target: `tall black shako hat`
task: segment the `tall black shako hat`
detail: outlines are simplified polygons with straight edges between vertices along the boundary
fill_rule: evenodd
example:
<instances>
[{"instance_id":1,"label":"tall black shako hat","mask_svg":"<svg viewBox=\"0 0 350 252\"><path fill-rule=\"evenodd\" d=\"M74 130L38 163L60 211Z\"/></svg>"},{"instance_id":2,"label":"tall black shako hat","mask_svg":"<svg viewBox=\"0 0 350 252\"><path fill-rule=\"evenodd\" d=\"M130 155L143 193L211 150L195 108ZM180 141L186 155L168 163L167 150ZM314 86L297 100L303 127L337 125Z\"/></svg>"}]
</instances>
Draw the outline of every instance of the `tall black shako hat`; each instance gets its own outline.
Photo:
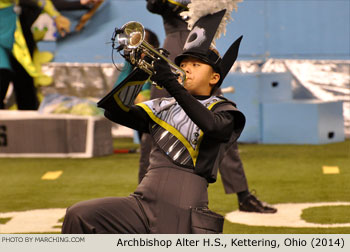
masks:
<instances>
[{"instance_id":1,"label":"tall black shako hat","mask_svg":"<svg viewBox=\"0 0 350 252\"><path fill-rule=\"evenodd\" d=\"M182 54L178 55L175 59L175 64L180 65L181 61L186 57L192 57L197 58L213 67L214 71L218 72L221 78L213 90L213 91L220 87L224 79L234 63L237 59L239 47L241 40L243 36L239 37L230 47L222 58L216 53L211 49L212 41L216 33L216 31L226 11L225 9L218 12L201 17L194 25L191 31L188 36L184 46Z\"/></svg>"}]
</instances>

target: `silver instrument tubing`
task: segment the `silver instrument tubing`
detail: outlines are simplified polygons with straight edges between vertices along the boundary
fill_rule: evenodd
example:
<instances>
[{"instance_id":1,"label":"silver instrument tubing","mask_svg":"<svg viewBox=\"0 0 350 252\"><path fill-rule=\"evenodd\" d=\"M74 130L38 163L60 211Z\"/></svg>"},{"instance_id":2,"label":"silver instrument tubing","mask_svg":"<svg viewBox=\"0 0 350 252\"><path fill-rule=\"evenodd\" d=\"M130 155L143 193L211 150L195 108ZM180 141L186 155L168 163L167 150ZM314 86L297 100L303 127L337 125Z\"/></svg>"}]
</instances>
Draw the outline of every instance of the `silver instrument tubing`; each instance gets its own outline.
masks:
<instances>
[{"instance_id":1,"label":"silver instrument tubing","mask_svg":"<svg viewBox=\"0 0 350 252\"><path fill-rule=\"evenodd\" d=\"M154 61L162 59L169 64L172 72L181 78L180 84L183 85L186 78L186 75L184 71L169 59L160 51L156 50L154 47L144 40L145 36L145 30L142 24L138 22L134 21L130 21L122 26L120 29L122 32L117 35L117 40L119 44L123 46L123 50L128 53L127 54L131 64L135 65L150 75L155 74L154 67ZM147 62L144 58L146 54L151 60L151 62Z\"/></svg>"}]
</instances>

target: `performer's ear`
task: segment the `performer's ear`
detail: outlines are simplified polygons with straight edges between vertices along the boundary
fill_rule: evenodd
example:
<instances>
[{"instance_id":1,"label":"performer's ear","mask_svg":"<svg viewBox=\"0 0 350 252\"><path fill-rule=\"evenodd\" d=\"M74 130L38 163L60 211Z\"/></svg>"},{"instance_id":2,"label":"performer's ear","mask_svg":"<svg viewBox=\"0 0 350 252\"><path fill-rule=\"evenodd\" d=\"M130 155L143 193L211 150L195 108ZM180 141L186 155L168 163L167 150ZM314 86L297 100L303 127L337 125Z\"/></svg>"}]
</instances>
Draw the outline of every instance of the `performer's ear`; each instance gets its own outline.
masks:
<instances>
[{"instance_id":1,"label":"performer's ear","mask_svg":"<svg viewBox=\"0 0 350 252\"><path fill-rule=\"evenodd\" d=\"M215 72L213 72L210 80L209 83L214 86L215 85L217 84L220 79L220 74Z\"/></svg>"}]
</instances>

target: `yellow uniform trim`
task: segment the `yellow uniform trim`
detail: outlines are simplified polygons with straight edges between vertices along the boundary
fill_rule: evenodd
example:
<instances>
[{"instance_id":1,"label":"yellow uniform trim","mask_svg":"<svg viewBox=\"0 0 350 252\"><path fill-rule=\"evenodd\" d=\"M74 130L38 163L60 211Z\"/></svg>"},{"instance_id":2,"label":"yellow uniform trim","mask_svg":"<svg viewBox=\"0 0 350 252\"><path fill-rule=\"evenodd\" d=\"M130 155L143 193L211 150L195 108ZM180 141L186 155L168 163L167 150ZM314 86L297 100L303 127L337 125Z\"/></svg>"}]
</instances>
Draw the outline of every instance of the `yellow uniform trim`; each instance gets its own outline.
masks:
<instances>
[{"instance_id":1,"label":"yellow uniform trim","mask_svg":"<svg viewBox=\"0 0 350 252\"><path fill-rule=\"evenodd\" d=\"M16 24L17 28L14 34L15 42L13 45L12 52L17 61L20 63L30 76L34 77L38 77L40 75L39 74L33 62L28 48L23 34L19 19L17 17Z\"/></svg>"},{"instance_id":2,"label":"yellow uniform trim","mask_svg":"<svg viewBox=\"0 0 350 252\"><path fill-rule=\"evenodd\" d=\"M181 141L188 151L189 152L193 162L194 167L195 165L198 157L200 144L202 140L203 136L203 133L201 129L199 134L198 141L195 150L186 138L175 128L171 125L166 122L155 116L151 109L145 104L144 103L140 103L135 105L142 107L154 122L155 122L162 127L167 130L171 133L178 139ZM213 103L207 108L210 110L214 107L213 106L222 101L218 101Z\"/></svg>"},{"instance_id":3,"label":"yellow uniform trim","mask_svg":"<svg viewBox=\"0 0 350 252\"><path fill-rule=\"evenodd\" d=\"M53 18L54 18L61 15L56 9L53 4L51 0L40 0L42 1L38 1L38 6L42 8L44 12L51 16Z\"/></svg>"},{"instance_id":4,"label":"yellow uniform trim","mask_svg":"<svg viewBox=\"0 0 350 252\"><path fill-rule=\"evenodd\" d=\"M172 0L169 0L167 1L173 4L181 7L186 9L187 11L188 9L188 7L187 6L180 3Z\"/></svg>"},{"instance_id":5,"label":"yellow uniform trim","mask_svg":"<svg viewBox=\"0 0 350 252\"><path fill-rule=\"evenodd\" d=\"M12 0L6 0L8 1L4 0L0 0L0 9L9 7L14 4L14 1Z\"/></svg>"},{"instance_id":6,"label":"yellow uniform trim","mask_svg":"<svg viewBox=\"0 0 350 252\"><path fill-rule=\"evenodd\" d=\"M128 83L124 85L124 87L117 91L113 96L116 102L121 109L126 112L129 112L130 109L126 106L125 106L121 100L120 101L119 95L124 89L130 86L137 85L142 85L144 84L146 80L144 81L138 81L128 82Z\"/></svg>"}]
</instances>

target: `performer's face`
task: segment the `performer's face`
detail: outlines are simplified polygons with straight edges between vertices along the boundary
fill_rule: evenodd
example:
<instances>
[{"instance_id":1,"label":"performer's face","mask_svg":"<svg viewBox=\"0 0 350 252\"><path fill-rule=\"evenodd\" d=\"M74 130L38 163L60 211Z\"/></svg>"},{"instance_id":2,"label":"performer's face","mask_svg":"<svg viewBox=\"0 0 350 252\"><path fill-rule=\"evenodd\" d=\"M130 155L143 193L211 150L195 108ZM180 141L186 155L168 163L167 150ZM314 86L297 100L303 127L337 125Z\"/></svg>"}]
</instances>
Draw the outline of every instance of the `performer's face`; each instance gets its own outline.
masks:
<instances>
[{"instance_id":1,"label":"performer's face","mask_svg":"<svg viewBox=\"0 0 350 252\"><path fill-rule=\"evenodd\" d=\"M192 95L210 95L212 89L219 80L220 76L218 73L214 72L212 67L198 59L191 57L187 57L181 62L180 67L184 70L186 74L186 78L184 86Z\"/></svg>"}]
</instances>

